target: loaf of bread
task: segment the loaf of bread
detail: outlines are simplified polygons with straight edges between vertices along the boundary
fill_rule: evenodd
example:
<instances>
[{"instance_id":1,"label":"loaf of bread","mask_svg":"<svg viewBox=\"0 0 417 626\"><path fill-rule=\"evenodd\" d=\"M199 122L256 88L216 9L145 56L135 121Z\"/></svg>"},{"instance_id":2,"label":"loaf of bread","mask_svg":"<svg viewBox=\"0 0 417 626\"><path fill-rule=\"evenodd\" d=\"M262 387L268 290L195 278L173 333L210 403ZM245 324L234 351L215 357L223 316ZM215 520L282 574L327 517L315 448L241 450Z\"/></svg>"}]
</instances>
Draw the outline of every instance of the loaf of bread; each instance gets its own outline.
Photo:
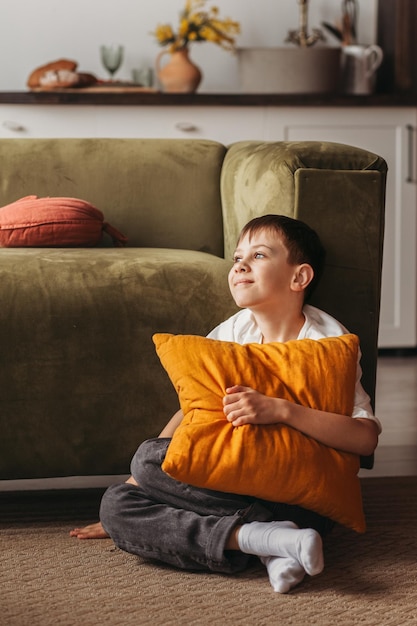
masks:
<instances>
[{"instance_id":1,"label":"loaf of bread","mask_svg":"<svg viewBox=\"0 0 417 626\"><path fill-rule=\"evenodd\" d=\"M77 62L67 59L60 59L37 68L31 73L27 81L27 86L31 89L50 89L88 86L96 83L97 79L93 74L76 72Z\"/></svg>"}]
</instances>

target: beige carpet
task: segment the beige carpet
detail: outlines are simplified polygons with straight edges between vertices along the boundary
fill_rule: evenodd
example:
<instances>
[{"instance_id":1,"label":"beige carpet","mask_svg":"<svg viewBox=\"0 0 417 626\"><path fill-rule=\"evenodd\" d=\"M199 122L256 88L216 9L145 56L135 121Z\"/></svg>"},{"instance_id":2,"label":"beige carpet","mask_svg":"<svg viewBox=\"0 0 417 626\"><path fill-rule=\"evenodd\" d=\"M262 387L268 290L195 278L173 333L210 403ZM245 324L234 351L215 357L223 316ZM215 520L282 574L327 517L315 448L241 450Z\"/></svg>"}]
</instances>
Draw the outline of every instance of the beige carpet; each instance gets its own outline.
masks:
<instances>
[{"instance_id":1,"label":"beige carpet","mask_svg":"<svg viewBox=\"0 0 417 626\"><path fill-rule=\"evenodd\" d=\"M363 536L338 527L326 541L325 550L326 567L322 575L307 579L289 594L282 595L272 592L264 568L256 563L243 574L233 577L211 574L187 573L144 561L115 549L110 540L80 541L68 537L68 530L79 522L94 521L99 492L40 494L0 494L0 626L63 626L196 625L241 625L268 626L278 624L297 626L323 625L366 626L417 624L417 477L401 478L367 478L362 480L368 531Z\"/></svg>"}]
</instances>

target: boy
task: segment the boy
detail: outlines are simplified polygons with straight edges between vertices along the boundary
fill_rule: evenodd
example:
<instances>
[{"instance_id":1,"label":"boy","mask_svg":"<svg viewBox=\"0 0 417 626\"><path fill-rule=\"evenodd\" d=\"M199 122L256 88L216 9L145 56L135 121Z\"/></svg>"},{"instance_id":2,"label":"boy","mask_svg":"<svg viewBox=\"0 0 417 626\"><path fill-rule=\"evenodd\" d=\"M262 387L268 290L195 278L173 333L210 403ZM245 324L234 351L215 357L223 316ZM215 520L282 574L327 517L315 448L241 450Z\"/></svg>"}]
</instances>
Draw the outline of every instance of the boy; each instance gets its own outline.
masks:
<instances>
[{"instance_id":1,"label":"boy","mask_svg":"<svg viewBox=\"0 0 417 626\"><path fill-rule=\"evenodd\" d=\"M251 555L257 555L266 566L271 584L275 591L285 593L300 582L306 574L315 575L323 570L322 536L333 526L331 521L301 507L263 501L253 498L195 488L172 479L160 469L171 438L182 419L182 411L177 411L158 438L143 442L132 460L130 479L122 485L112 485L104 494L100 512L101 525L72 530L71 535L81 538L110 536L120 548L143 557L156 559L182 568L233 573L245 568ZM279 215L267 215L250 221L241 231L229 276L229 287L236 303L242 310L215 328L207 337L240 343L282 342L304 338L317 339L345 334L347 330L331 316L305 303L320 278L324 263L325 253L317 234L303 222ZM239 384L227 389L223 402L225 416L234 425L284 423L328 446L361 455L370 455L376 447L381 428L371 409L369 398L360 384L361 370L358 364L353 416L349 417L306 408L279 398L270 398Z\"/></svg>"}]
</instances>

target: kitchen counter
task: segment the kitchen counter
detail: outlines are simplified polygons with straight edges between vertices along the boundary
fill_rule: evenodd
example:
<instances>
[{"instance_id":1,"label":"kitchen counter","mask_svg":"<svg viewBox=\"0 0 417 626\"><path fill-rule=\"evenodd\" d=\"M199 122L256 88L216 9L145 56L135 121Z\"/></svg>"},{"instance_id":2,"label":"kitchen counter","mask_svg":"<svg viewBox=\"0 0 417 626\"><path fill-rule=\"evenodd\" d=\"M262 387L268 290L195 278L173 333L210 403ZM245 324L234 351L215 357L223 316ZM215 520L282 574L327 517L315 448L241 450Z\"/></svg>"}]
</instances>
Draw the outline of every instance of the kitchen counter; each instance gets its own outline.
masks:
<instances>
[{"instance_id":1,"label":"kitchen counter","mask_svg":"<svg viewBox=\"0 0 417 626\"><path fill-rule=\"evenodd\" d=\"M157 91L140 91L136 89L120 91L106 91L100 88L90 89L68 89L48 91L0 91L0 104L55 105L116 105L147 106L151 105L160 106L259 106L290 107L294 106L347 107L417 107L417 93L383 93L365 96L338 94L278 94L202 93L164 93Z\"/></svg>"}]
</instances>

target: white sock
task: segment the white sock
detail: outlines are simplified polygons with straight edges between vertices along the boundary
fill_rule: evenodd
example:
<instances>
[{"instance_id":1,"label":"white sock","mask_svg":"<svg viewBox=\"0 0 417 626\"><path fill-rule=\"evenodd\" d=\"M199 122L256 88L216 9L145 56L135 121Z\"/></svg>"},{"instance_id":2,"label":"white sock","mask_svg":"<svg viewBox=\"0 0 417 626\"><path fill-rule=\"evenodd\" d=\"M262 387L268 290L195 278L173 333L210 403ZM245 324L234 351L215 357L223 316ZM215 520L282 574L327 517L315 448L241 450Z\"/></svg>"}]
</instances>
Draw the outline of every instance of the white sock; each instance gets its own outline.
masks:
<instances>
[{"instance_id":1,"label":"white sock","mask_svg":"<svg viewBox=\"0 0 417 626\"><path fill-rule=\"evenodd\" d=\"M322 541L318 532L312 529L300 529L296 527L288 527L288 522L254 522L242 525L239 530L237 537L238 544L241 551L248 554L254 554L260 557L275 556L295 558L308 574L313 576L319 574L323 569L324 565Z\"/></svg>"},{"instance_id":2,"label":"white sock","mask_svg":"<svg viewBox=\"0 0 417 626\"><path fill-rule=\"evenodd\" d=\"M271 585L275 592L286 593L298 584L302 582L306 573L304 569L297 560L290 557L276 557L260 557L261 562L266 566Z\"/></svg>"}]
</instances>

